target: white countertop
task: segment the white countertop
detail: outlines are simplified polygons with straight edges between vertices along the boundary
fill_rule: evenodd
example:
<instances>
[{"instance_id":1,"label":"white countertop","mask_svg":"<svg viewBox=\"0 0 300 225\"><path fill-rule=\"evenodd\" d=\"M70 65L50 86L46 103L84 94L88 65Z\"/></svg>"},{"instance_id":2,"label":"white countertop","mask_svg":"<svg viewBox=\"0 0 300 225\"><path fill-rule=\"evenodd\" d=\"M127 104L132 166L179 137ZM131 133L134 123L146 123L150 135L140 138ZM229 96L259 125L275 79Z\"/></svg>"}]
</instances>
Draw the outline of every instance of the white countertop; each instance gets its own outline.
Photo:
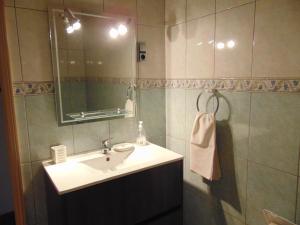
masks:
<instances>
[{"instance_id":1,"label":"white countertop","mask_svg":"<svg viewBox=\"0 0 300 225\"><path fill-rule=\"evenodd\" d=\"M60 195L101 183L151 168L177 161L183 159L183 156L174 152L153 144L149 144L146 146L141 146L135 145L135 151L119 152L112 151L109 155L103 155L100 150L83 154L68 157L67 161L59 164L55 164L51 161L44 161L43 164L45 170L55 187L57 191Z\"/></svg>"}]
</instances>

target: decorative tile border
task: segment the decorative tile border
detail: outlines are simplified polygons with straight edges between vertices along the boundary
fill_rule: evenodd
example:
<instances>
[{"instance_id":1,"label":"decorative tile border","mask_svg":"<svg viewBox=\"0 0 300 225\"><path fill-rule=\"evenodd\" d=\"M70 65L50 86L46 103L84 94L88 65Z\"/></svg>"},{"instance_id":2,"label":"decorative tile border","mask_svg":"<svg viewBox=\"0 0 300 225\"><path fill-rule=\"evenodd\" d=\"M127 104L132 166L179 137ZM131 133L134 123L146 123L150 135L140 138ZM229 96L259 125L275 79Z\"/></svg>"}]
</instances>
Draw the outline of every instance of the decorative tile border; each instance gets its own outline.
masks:
<instances>
[{"instance_id":1,"label":"decorative tile border","mask_svg":"<svg viewBox=\"0 0 300 225\"><path fill-rule=\"evenodd\" d=\"M44 82L19 82L13 83L13 94L16 95L37 95L50 94L54 94L54 83L51 81L48 81Z\"/></svg>"},{"instance_id":2,"label":"decorative tile border","mask_svg":"<svg viewBox=\"0 0 300 225\"><path fill-rule=\"evenodd\" d=\"M213 89L229 91L238 91L261 92L300 92L300 80L288 80L280 79L276 80L272 79L227 79L205 80L186 79L178 80L173 80L139 79L138 82L138 86L143 89L152 88L172 88L195 89L205 89L209 90Z\"/></svg>"},{"instance_id":3,"label":"decorative tile border","mask_svg":"<svg viewBox=\"0 0 300 225\"><path fill-rule=\"evenodd\" d=\"M205 89L209 90L214 89L227 91L250 92L300 92L300 80L291 79L287 80L281 79L273 80L275 79L227 79L205 80L194 80L190 79L175 80L153 79L140 79L136 80L127 78L94 78L92 79L88 79L88 81L110 83L117 84L132 85L136 85L140 88L144 89L155 88L172 88L195 89ZM54 84L51 80L46 82L18 82L13 84L14 95L31 95L54 94Z\"/></svg>"},{"instance_id":4,"label":"decorative tile border","mask_svg":"<svg viewBox=\"0 0 300 225\"><path fill-rule=\"evenodd\" d=\"M130 85L132 84L136 84L136 79L131 78L127 78L107 77L100 77L92 76L90 77L66 77L62 79L62 82L82 82L86 81L97 82L113 84L126 84Z\"/></svg>"}]
</instances>

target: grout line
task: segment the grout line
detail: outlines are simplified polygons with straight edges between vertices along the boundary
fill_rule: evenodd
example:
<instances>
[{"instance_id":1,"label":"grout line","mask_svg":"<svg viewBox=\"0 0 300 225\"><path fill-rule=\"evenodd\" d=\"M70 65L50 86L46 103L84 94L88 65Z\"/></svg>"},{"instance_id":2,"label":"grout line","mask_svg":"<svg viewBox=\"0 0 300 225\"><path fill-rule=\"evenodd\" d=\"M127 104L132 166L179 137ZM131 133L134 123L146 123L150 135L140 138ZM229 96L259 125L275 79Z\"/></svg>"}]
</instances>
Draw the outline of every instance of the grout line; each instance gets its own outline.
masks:
<instances>
[{"instance_id":1,"label":"grout line","mask_svg":"<svg viewBox=\"0 0 300 225\"><path fill-rule=\"evenodd\" d=\"M17 35L17 39L18 49L20 64L21 75L22 83L24 79L23 70L23 66L22 62L23 60L21 54L21 49L20 45L21 47L20 38L19 27L17 14L17 10L18 9L14 8L15 23Z\"/></svg>"},{"instance_id":2,"label":"grout line","mask_svg":"<svg viewBox=\"0 0 300 225\"><path fill-rule=\"evenodd\" d=\"M230 8L225 9L218 11L217 10L217 4L215 0L215 8L213 13L211 13L200 16L190 19L187 19L186 17L186 23L196 20L205 18L206 17L212 16L213 15L220 14L225 12L228 11L242 7L246 5L249 5L255 3L255 1L250 2L235 6L234 6ZM169 24L165 24L170 26L174 25L177 25L185 22L177 22L179 23Z\"/></svg>"},{"instance_id":3,"label":"grout line","mask_svg":"<svg viewBox=\"0 0 300 225\"><path fill-rule=\"evenodd\" d=\"M217 4L217 0L215 0L215 7L214 22L214 34L213 49L214 49L213 56L213 72L212 76L214 80L216 77L216 47L215 49L216 42L216 38L217 22L217 16L216 12Z\"/></svg>"},{"instance_id":4,"label":"grout line","mask_svg":"<svg viewBox=\"0 0 300 225\"><path fill-rule=\"evenodd\" d=\"M33 167L32 163L34 162L31 162L30 165L30 171L31 173L30 182L32 193L33 207L34 211L33 209L34 213L33 211L34 217L34 221L36 224L38 219L37 212L36 196L36 190L33 179ZM24 204L26 204L25 202ZM25 216L26 218L26 215Z\"/></svg>"},{"instance_id":5,"label":"grout line","mask_svg":"<svg viewBox=\"0 0 300 225\"><path fill-rule=\"evenodd\" d=\"M255 160L247 159L248 162L254 164L256 164L263 167L267 167L265 168L276 170L278 172L283 173L287 175L293 176L294 177L298 177L298 173L296 174L290 173L292 172L285 171L281 169L276 168L262 163L254 161Z\"/></svg>"},{"instance_id":6,"label":"grout line","mask_svg":"<svg viewBox=\"0 0 300 225\"><path fill-rule=\"evenodd\" d=\"M251 134L251 127L252 109L252 97L253 93L250 93L249 106L249 112L248 131L248 140L247 159L246 179L246 193L245 200L246 204L245 209L245 223L247 223L247 217L248 199L248 186L249 168L249 162L251 162L251 160L249 160L249 153L251 146L250 136ZM253 24L252 43L252 50L251 55L252 53L251 62L251 80L253 77L253 72L254 46L255 28L256 10L256 1L254 1L254 13Z\"/></svg>"},{"instance_id":7,"label":"grout line","mask_svg":"<svg viewBox=\"0 0 300 225\"><path fill-rule=\"evenodd\" d=\"M298 161L297 176L296 192L295 212L294 219L295 222L297 222L297 216L298 206L299 200L298 202L299 192L299 184L300 178L299 180L299 175L300 163L299 165L300 159L300 151L298 151Z\"/></svg>"},{"instance_id":8,"label":"grout line","mask_svg":"<svg viewBox=\"0 0 300 225\"><path fill-rule=\"evenodd\" d=\"M19 7L15 6L14 8L24 10L28 10L42 13L46 13L46 15L48 10L46 8L45 10L41 9L35 9L31 8Z\"/></svg>"},{"instance_id":9,"label":"grout line","mask_svg":"<svg viewBox=\"0 0 300 225\"><path fill-rule=\"evenodd\" d=\"M246 169L246 187L245 204L245 221L247 224L247 215L248 197L248 186L249 168L249 154L251 142L250 142L251 124L252 105L252 93L250 93L249 100L249 112L248 129L248 145L246 159L246 164L247 162Z\"/></svg>"},{"instance_id":10,"label":"grout line","mask_svg":"<svg viewBox=\"0 0 300 225\"><path fill-rule=\"evenodd\" d=\"M187 39L188 34L187 33L188 31L187 26L188 28L187 23L187 3L188 5L187 1L189 0L185 0L185 24L184 22L185 26L185 32L184 37L185 43L184 41L185 45L185 51L184 55L185 53L184 58L185 56L184 60L185 64L184 73L185 80L187 76L187 53L188 37Z\"/></svg>"},{"instance_id":11,"label":"grout line","mask_svg":"<svg viewBox=\"0 0 300 225\"><path fill-rule=\"evenodd\" d=\"M253 1L242 4L235 6L233 6L229 8L223 9L219 11L216 10L216 14L222 13L228 11L242 7L246 5L250 5L256 2L255 0L253 0Z\"/></svg>"},{"instance_id":12,"label":"grout line","mask_svg":"<svg viewBox=\"0 0 300 225\"><path fill-rule=\"evenodd\" d=\"M196 20L204 19L205 18L216 14L216 12L215 10L214 12L200 16L194 18L188 19L186 19L186 23L192 22ZM215 9L216 10L216 6Z\"/></svg>"},{"instance_id":13,"label":"grout line","mask_svg":"<svg viewBox=\"0 0 300 225\"><path fill-rule=\"evenodd\" d=\"M253 77L253 73L254 57L254 52L255 36L256 16L256 0L254 3L254 12L253 25L252 40L252 45L251 60L251 80Z\"/></svg>"},{"instance_id":14,"label":"grout line","mask_svg":"<svg viewBox=\"0 0 300 225\"><path fill-rule=\"evenodd\" d=\"M28 109L27 102L27 96L23 96L24 105L23 103L23 105L25 110L24 111L25 118L26 122L26 131L27 141L28 139L27 148L29 149L27 149L29 154L29 158L30 162L32 162L31 149L31 143L29 133L29 124L27 110Z\"/></svg>"}]
</instances>

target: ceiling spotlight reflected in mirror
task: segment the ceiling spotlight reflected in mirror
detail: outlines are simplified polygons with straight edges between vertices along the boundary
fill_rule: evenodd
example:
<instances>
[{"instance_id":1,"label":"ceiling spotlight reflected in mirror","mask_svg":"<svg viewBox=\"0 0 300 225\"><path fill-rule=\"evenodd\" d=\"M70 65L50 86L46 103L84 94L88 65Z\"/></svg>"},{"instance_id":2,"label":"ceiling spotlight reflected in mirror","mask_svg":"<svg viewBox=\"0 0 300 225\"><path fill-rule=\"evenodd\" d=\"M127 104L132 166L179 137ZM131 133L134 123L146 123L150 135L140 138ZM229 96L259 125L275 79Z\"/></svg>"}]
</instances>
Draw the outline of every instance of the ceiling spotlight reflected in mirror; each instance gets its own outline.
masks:
<instances>
[{"instance_id":1,"label":"ceiling spotlight reflected in mirror","mask_svg":"<svg viewBox=\"0 0 300 225\"><path fill-rule=\"evenodd\" d=\"M111 28L109 32L110 37L114 39L116 39L119 35L119 31L115 28Z\"/></svg>"},{"instance_id":2,"label":"ceiling spotlight reflected in mirror","mask_svg":"<svg viewBox=\"0 0 300 225\"><path fill-rule=\"evenodd\" d=\"M124 35L128 32L128 29L125 25L121 24L120 24L118 28L118 33L123 36Z\"/></svg>"},{"instance_id":3,"label":"ceiling spotlight reflected in mirror","mask_svg":"<svg viewBox=\"0 0 300 225\"><path fill-rule=\"evenodd\" d=\"M65 8L63 13L62 16L63 17L66 29L66 32L69 34L73 33L75 30L79 30L81 27L81 23L79 19L75 17L71 10L67 8Z\"/></svg>"}]
</instances>

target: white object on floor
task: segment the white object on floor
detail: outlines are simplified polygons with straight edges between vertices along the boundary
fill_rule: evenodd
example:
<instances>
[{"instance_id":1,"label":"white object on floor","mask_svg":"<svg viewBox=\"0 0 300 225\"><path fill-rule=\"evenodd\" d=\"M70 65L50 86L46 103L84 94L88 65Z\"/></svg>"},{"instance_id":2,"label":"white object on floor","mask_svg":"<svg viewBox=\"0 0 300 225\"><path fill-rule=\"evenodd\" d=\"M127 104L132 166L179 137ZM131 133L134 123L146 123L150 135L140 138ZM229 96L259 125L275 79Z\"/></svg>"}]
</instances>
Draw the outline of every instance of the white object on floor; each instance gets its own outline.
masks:
<instances>
[{"instance_id":1,"label":"white object on floor","mask_svg":"<svg viewBox=\"0 0 300 225\"><path fill-rule=\"evenodd\" d=\"M265 220L268 225L296 225L296 224L280 216L279 216L276 214L268 210L264 209L265 210L262 210Z\"/></svg>"},{"instance_id":2,"label":"white object on floor","mask_svg":"<svg viewBox=\"0 0 300 225\"><path fill-rule=\"evenodd\" d=\"M52 146L51 149L51 155L52 159L55 164L65 162L67 158L67 149L65 145L61 145L57 146Z\"/></svg>"},{"instance_id":3,"label":"white object on floor","mask_svg":"<svg viewBox=\"0 0 300 225\"><path fill-rule=\"evenodd\" d=\"M135 149L134 145L130 143L123 143L115 145L112 147L112 151L113 150L117 152L132 151Z\"/></svg>"}]
</instances>

